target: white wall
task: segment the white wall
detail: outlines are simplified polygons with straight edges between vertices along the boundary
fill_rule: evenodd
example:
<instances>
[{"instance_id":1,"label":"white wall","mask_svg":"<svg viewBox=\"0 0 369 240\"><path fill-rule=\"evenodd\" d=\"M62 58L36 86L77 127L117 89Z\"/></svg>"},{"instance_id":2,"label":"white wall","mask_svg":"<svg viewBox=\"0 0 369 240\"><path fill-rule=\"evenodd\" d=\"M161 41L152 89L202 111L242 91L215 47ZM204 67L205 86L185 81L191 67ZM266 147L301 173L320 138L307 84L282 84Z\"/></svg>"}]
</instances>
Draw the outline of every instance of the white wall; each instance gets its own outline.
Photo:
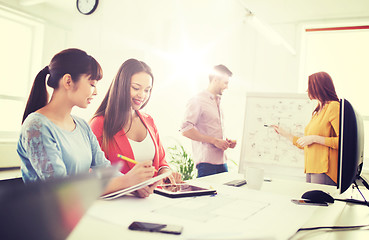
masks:
<instances>
[{"instance_id":1,"label":"white wall","mask_svg":"<svg viewBox=\"0 0 369 240\"><path fill-rule=\"evenodd\" d=\"M118 0L100 1L97 11L91 15L85 17L76 11L66 11L50 7L47 3L25 7L12 0L0 0L2 4L45 20L45 33L43 59L43 66L48 64L53 55L64 48L75 47L85 50L100 62L104 71L104 78L98 84L98 95L88 109L76 109L75 113L88 120L97 108L118 68L127 58L135 58L147 62L153 69L155 80L152 98L145 110L153 116L166 146L171 144L171 138L179 139L190 151L190 141L181 136L178 131L186 102L192 95L206 87L208 82L206 68L218 64L225 64L233 71L234 76L222 100L225 116L227 136L238 140L240 146L228 152L230 158L238 162L242 137L246 91L261 92L294 92L298 91L299 73L299 30L300 22L283 22L275 23L271 26L295 49L297 54L293 55L282 46L272 44L247 23L244 10L239 1L221 0L188 0L184 1L162 0L153 1L145 0ZM74 1L68 0L64 4L74 4ZM264 11L264 15L273 10ZM244 1L256 4L255 1ZM263 9L269 9L266 4Z\"/></svg>"},{"instance_id":2,"label":"white wall","mask_svg":"<svg viewBox=\"0 0 369 240\"><path fill-rule=\"evenodd\" d=\"M152 67L155 78L153 95L145 110L154 117L162 138L167 146L173 143L172 138L179 140L190 151L190 141L181 136L178 131L186 102L193 95L207 86L207 68L217 64L225 64L235 73L228 90L224 94L222 102L224 110L227 136L238 140L239 145L236 149L228 151L228 157L238 163L242 136L246 91L296 91L298 81L297 58L282 47L273 45L245 22L245 12L238 1L220 0L198 0L175 1L170 0L150 1L145 0L127 1L113 0L100 2L97 11L89 16L83 16L76 11L67 13L51 8L44 4L25 7L8 0L1 0L7 5L45 20L46 25L44 43L43 66L47 64L55 53L67 47L76 47L85 50L100 62L104 71L104 78L98 84L98 95L88 109L75 109L74 113L83 117L87 120L91 117L104 95L119 66L128 58L135 58L145 61ZM294 44L296 32L294 24L279 26L291 38L287 39Z\"/></svg>"}]
</instances>

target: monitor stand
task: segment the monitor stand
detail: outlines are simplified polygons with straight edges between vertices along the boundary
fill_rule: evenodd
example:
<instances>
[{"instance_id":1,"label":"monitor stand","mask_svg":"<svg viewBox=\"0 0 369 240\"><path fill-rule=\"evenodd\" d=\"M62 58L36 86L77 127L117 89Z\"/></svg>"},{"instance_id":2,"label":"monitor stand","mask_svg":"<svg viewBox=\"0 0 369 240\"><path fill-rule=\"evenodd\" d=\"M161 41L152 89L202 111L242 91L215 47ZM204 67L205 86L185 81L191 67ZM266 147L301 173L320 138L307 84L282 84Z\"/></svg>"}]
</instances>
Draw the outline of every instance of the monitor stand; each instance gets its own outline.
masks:
<instances>
[{"instance_id":1,"label":"monitor stand","mask_svg":"<svg viewBox=\"0 0 369 240\"><path fill-rule=\"evenodd\" d=\"M369 192L369 185L365 178L361 177L363 176L358 176L356 180L354 182L355 186L358 190L361 195L364 199L364 201L355 199L335 199L333 200L341 201L354 204L364 205L369 206L369 203L368 203L363 195L360 190L356 181L361 180L362 185L366 187Z\"/></svg>"}]
</instances>

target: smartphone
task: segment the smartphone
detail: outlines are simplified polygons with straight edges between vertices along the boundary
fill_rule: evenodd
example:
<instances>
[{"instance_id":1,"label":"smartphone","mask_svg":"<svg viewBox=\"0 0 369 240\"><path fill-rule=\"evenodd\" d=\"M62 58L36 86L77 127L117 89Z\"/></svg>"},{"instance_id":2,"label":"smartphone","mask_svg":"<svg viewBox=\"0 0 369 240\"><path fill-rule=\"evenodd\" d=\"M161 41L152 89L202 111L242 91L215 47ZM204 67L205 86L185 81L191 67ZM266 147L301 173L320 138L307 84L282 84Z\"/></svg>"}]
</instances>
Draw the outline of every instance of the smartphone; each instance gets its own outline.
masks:
<instances>
[{"instance_id":1,"label":"smartphone","mask_svg":"<svg viewBox=\"0 0 369 240\"><path fill-rule=\"evenodd\" d=\"M292 199L291 201L296 204L301 205L307 205L322 206L328 206L328 203L322 202L323 203L319 203L307 200L297 199Z\"/></svg>"},{"instance_id":2,"label":"smartphone","mask_svg":"<svg viewBox=\"0 0 369 240\"><path fill-rule=\"evenodd\" d=\"M145 231L154 232L158 232L172 234L180 235L182 233L183 227L178 225L171 225L154 223L144 222L135 221L131 223L128 228L131 230Z\"/></svg>"},{"instance_id":3,"label":"smartphone","mask_svg":"<svg viewBox=\"0 0 369 240\"><path fill-rule=\"evenodd\" d=\"M238 187L246 184L246 180L235 180L231 181L223 184L225 185Z\"/></svg>"}]
</instances>

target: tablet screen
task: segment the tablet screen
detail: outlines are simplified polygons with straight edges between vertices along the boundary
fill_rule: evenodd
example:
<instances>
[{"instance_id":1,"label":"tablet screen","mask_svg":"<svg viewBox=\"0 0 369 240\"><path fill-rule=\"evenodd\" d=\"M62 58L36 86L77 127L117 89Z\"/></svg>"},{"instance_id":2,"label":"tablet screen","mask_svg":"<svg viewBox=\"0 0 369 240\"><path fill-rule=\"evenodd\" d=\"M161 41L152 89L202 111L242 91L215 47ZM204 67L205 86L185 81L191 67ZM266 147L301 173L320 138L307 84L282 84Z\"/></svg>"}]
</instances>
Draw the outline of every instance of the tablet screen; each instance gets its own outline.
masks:
<instances>
[{"instance_id":1,"label":"tablet screen","mask_svg":"<svg viewBox=\"0 0 369 240\"><path fill-rule=\"evenodd\" d=\"M209 190L204 188L203 188L187 184L168 184L166 185L160 185L156 188L161 189L170 192L174 193L177 192L182 192L180 193L186 192L203 191Z\"/></svg>"},{"instance_id":2,"label":"tablet screen","mask_svg":"<svg viewBox=\"0 0 369 240\"><path fill-rule=\"evenodd\" d=\"M216 194L216 190L214 189L208 189L196 186L186 183L182 183L180 184L173 184L159 185L154 191L154 193L168 197L172 198L187 197L197 196L208 195L212 195Z\"/></svg>"}]
</instances>

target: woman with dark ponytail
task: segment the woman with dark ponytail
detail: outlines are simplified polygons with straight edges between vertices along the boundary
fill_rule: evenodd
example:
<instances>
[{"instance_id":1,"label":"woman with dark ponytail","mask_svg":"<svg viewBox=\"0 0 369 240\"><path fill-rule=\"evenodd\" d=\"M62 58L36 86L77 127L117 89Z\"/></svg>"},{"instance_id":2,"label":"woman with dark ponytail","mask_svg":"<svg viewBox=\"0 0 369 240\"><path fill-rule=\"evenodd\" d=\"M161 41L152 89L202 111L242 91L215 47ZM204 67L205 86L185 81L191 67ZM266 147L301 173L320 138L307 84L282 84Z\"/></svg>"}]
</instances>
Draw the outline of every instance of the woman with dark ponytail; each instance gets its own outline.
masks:
<instances>
[{"instance_id":1,"label":"woman with dark ponytail","mask_svg":"<svg viewBox=\"0 0 369 240\"><path fill-rule=\"evenodd\" d=\"M67 49L56 54L48 65L38 73L33 84L23 117L20 137L18 142L17 151L22 161L21 168L23 181L27 183L59 177L63 177L85 172L98 167L110 165L110 161L106 159L95 136L86 121L78 117L71 115L72 107L77 106L85 109L96 94L96 84L102 77L102 70L99 64L93 57L78 49ZM154 175L154 169L149 161L135 165L132 172L113 178L106 188L106 193L129 187L150 178ZM48 95L46 87L46 80L49 87L54 88L50 101Z\"/></svg>"}]
</instances>

